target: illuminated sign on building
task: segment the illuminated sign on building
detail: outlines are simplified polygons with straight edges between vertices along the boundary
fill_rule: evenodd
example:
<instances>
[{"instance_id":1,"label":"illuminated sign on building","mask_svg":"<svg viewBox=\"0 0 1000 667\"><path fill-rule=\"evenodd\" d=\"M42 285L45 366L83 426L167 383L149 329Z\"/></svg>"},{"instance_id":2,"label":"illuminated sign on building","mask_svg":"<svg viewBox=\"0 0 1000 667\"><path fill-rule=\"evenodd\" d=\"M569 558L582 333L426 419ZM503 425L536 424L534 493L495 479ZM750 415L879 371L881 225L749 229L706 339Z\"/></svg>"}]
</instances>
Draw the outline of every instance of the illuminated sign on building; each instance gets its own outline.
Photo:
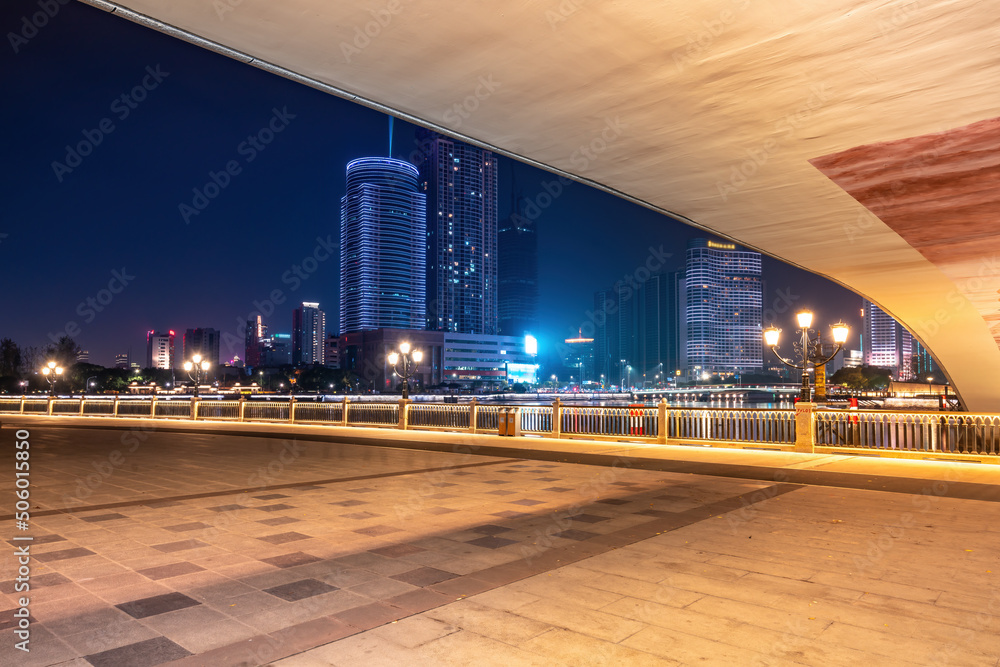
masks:
<instances>
[{"instance_id":1,"label":"illuminated sign on building","mask_svg":"<svg viewBox=\"0 0 1000 667\"><path fill-rule=\"evenodd\" d=\"M537 380L538 364L509 363L506 365L507 371L507 379L509 383L537 384Z\"/></svg>"},{"instance_id":2,"label":"illuminated sign on building","mask_svg":"<svg viewBox=\"0 0 1000 667\"><path fill-rule=\"evenodd\" d=\"M707 245L711 248L717 249L728 250L735 250L736 246L733 244L721 243L713 241L708 241Z\"/></svg>"}]
</instances>

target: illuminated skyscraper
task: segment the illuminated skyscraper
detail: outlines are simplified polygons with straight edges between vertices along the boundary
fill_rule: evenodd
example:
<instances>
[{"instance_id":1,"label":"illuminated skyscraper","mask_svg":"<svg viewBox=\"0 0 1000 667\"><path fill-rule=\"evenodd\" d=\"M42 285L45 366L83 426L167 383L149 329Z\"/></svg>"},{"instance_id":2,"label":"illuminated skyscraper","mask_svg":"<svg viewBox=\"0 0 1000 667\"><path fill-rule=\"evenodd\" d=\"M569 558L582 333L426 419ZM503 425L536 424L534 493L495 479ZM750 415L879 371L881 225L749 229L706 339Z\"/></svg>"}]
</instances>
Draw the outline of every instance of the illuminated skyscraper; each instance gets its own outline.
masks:
<instances>
[{"instance_id":1,"label":"illuminated skyscraper","mask_svg":"<svg viewBox=\"0 0 1000 667\"><path fill-rule=\"evenodd\" d=\"M870 301L862 299L863 329L862 348L865 365L891 369L893 378L899 380L907 380L914 376L912 364L914 342L911 334L899 324L896 320Z\"/></svg>"},{"instance_id":2,"label":"illuminated skyscraper","mask_svg":"<svg viewBox=\"0 0 1000 667\"><path fill-rule=\"evenodd\" d=\"M423 160L419 166L421 187L427 196L426 221L426 287L427 308L426 325L428 329L471 334L496 334L498 329L497 198L497 159L492 152L470 146L422 129L418 134Z\"/></svg>"},{"instance_id":3,"label":"illuminated skyscraper","mask_svg":"<svg viewBox=\"0 0 1000 667\"><path fill-rule=\"evenodd\" d=\"M761 322L763 297L760 253L743 249L731 243L698 238L689 240L686 257L684 304L686 327L685 359L689 374L716 373L726 375L751 370L759 372L762 368L763 347Z\"/></svg>"},{"instance_id":4,"label":"illuminated skyscraper","mask_svg":"<svg viewBox=\"0 0 1000 667\"><path fill-rule=\"evenodd\" d=\"M175 332L172 330L166 333L149 330L147 334L146 368L170 369L174 367L174 344Z\"/></svg>"},{"instance_id":5,"label":"illuminated skyscraper","mask_svg":"<svg viewBox=\"0 0 1000 667\"><path fill-rule=\"evenodd\" d=\"M535 221L525 216L523 210L524 197L516 197L512 215L499 225L497 250L498 254L498 325L500 335L521 336L527 333L539 333L538 310L538 236Z\"/></svg>"},{"instance_id":6,"label":"illuminated skyscraper","mask_svg":"<svg viewBox=\"0 0 1000 667\"><path fill-rule=\"evenodd\" d=\"M301 307L293 310L292 335L292 364L296 366L302 364L324 364L325 356L326 325L325 314L319 307L319 303L313 302L303 302Z\"/></svg>"},{"instance_id":7,"label":"illuminated skyscraper","mask_svg":"<svg viewBox=\"0 0 1000 667\"><path fill-rule=\"evenodd\" d=\"M341 201L340 258L340 334L382 328L425 329L425 247L426 243L425 196L418 191L418 169L409 163L389 158L361 158L347 165L347 192ZM320 336L319 344L322 349L324 337Z\"/></svg>"}]
</instances>

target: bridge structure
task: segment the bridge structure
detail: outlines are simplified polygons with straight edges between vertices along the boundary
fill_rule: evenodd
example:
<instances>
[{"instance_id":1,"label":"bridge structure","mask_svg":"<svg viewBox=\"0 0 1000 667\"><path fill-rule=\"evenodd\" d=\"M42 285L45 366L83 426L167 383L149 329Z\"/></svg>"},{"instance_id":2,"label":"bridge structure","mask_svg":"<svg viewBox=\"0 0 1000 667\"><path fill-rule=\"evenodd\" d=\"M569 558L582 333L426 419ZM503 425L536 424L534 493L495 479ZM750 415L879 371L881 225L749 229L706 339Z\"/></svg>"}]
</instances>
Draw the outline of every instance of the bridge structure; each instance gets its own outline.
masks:
<instances>
[{"instance_id":1,"label":"bridge structure","mask_svg":"<svg viewBox=\"0 0 1000 667\"><path fill-rule=\"evenodd\" d=\"M956 0L929 3L852 0L775 5L738 0L625 0L613 3L553 0L506 3L374 0L359 3L173 0L82 1L260 68L594 186L831 279L867 297L903 324L936 356L968 411L995 410L1000 398L1000 277L997 176L1000 165L999 29L990 3Z\"/></svg>"}]
</instances>

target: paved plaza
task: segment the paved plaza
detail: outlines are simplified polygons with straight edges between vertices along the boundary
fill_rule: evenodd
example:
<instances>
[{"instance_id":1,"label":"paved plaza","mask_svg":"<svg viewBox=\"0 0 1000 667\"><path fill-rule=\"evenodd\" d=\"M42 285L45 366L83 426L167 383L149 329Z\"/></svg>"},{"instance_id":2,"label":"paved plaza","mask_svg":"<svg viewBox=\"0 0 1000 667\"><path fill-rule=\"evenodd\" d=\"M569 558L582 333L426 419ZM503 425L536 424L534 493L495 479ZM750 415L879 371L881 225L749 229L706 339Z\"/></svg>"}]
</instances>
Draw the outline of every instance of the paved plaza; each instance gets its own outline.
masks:
<instances>
[{"instance_id":1,"label":"paved plaza","mask_svg":"<svg viewBox=\"0 0 1000 667\"><path fill-rule=\"evenodd\" d=\"M1000 665L1000 466L679 447L350 428L119 420L117 430L99 419L4 417L1 431L4 540L12 544L0 564L0 664L84 666L229 665L672 665ZM14 439L18 427L30 431L31 529L18 532L14 519ZM31 593L15 592L17 536L31 536ZM30 654L15 649L18 599L30 595Z\"/></svg>"}]
</instances>

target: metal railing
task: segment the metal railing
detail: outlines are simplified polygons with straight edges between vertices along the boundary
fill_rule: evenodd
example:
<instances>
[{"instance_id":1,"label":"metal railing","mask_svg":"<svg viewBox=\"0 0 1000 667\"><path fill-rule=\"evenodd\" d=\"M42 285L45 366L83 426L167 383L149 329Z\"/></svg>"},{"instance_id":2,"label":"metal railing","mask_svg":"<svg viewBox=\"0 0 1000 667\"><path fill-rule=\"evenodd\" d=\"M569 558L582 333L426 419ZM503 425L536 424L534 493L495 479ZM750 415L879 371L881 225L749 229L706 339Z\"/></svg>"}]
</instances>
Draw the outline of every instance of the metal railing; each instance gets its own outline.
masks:
<instances>
[{"instance_id":1,"label":"metal railing","mask_svg":"<svg viewBox=\"0 0 1000 667\"><path fill-rule=\"evenodd\" d=\"M659 434L658 408L640 407L566 407L562 409L561 430L562 434L575 434L605 436L644 437L656 438Z\"/></svg>"},{"instance_id":2,"label":"metal railing","mask_svg":"<svg viewBox=\"0 0 1000 667\"><path fill-rule=\"evenodd\" d=\"M362 403L361 402L349 404L348 415L348 424L365 425L390 426L399 425L399 403Z\"/></svg>"},{"instance_id":3,"label":"metal railing","mask_svg":"<svg viewBox=\"0 0 1000 667\"><path fill-rule=\"evenodd\" d=\"M950 454L1000 455L1000 415L941 413L887 413L867 411L828 412L819 410L815 415L816 423L815 445L874 450Z\"/></svg>"},{"instance_id":4,"label":"metal railing","mask_svg":"<svg viewBox=\"0 0 1000 667\"><path fill-rule=\"evenodd\" d=\"M408 404L407 409L408 427L421 428L469 429L473 405L446 404ZM352 410L358 406L354 405Z\"/></svg>"},{"instance_id":5,"label":"metal railing","mask_svg":"<svg viewBox=\"0 0 1000 667\"><path fill-rule=\"evenodd\" d=\"M810 452L819 447L871 453L906 454L932 458L948 455L1000 456L1000 415L939 412L842 411L799 406L801 411L776 409L673 408L662 402L655 406L624 407L568 406L557 400L551 405L516 405L522 433L560 438L565 437L631 439L662 444L702 443L717 446L784 448ZM137 397L32 398L0 398L0 414L18 414L112 418L161 418L261 422L294 422L335 425L454 430L482 433L500 433L500 415L512 406L489 404L414 403L407 401L346 401L326 403L289 400L234 400Z\"/></svg>"},{"instance_id":6,"label":"metal railing","mask_svg":"<svg viewBox=\"0 0 1000 667\"><path fill-rule=\"evenodd\" d=\"M791 410L752 410L697 408L669 410L667 416L668 428L667 437L675 439L714 440L723 441L768 444L794 444L796 439L795 424L795 412Z\"/></svg>"}]
</instances>

